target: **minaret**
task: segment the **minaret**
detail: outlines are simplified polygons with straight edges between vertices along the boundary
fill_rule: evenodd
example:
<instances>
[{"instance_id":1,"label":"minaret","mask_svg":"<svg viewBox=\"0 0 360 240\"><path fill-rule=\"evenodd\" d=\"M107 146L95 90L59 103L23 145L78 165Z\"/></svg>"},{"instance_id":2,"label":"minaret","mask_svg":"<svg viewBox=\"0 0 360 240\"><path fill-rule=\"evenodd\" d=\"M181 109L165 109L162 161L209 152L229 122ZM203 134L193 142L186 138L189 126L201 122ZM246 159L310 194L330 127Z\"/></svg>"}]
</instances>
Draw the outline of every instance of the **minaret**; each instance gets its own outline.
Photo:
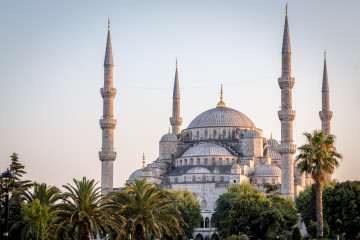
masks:
<instances>
[{"instance_id":1,"label":"minaret","mask_svg":"<svg viewBox=\"0 0 360 240\"><path fill-rule=\"evenodd\" d=\"M329 88L327 71L326 54L326 50L324 53L324 68L323 73L322 92L322 111L319 112L320 117L322 122L322 129L324 132L326 137L330 135L330 122L333 115L333 111L330 111L329 94Z\"/></svg>"},{"instance_id":2,"label":"minaret","mask_svg":"<svg viewBox=\"0 0 360 240\"><path fill-rule=\"evenodd\" d=\"M291 52L289 30L287 12L287 4L286 6L286 12L284 32L283 38L282 53L282 74L280 78L278 78L278 82L281 89L281 109L278 113L279 118L281 122L281 142L279 146L279 151L281 155L281 193L288 197L294 197L294 166L293 155L296 151L296 146L293 142L293 121L295 117L296 112L292 108L292 89L296 80L291 76Z\"/></svg>"},{"instance_id":3,"label":"minaret","mask_svg":"<svg viewBox=\"0 0 360 240\"><path fill-rule=\"evenodd\" d=\"M330 111L329 94L329 88L327 70L326 55L326 51L325 49L324 56L324 68L323 72L322 93L322 111L319 112L319 115L322 122L322 131L324 131L325 137L329 136L331 134L330 131L330 122L333 115L333 111ZM332 174L326 174L327 179L332 179Z\"/></svg>"},{"instance_id":4,"label":"minaret","mask_svg":"<svg viewBox=\"0 0 360 240\"><path fill-rule=\"evenodd\" d=\"M116 158L116 153L113 146L114 134L114 129L116 125L117 121L113 117L113 100L116 94L116 90L113 86L113 60L111 43L110 32L110 20L108 20L108 32L106 50L104 64L104 87L100 89L101 94L103 99L103 115L99 122L102 129L102 149L99 153L99 157L102 163L102 168L101 185L102 195L104 195L112 191L113 191L113 162Z\"/></svg>"},{"instance_id":5,"label":"minaret","mask_svg":"<svg viewBox=\"0 0 360 240\"><path fill-rule=\"evenodd\" d=\"M173 104L172 117L170 117L170 122L172 126L172 133L175 134L179 134L180 132L180 127L183 120L182 116L181 118L180 115L180 91L179 87L178 70L178 62L176 58L176 68L174 84L173 95Z\"/></svg>"}]
</instances>

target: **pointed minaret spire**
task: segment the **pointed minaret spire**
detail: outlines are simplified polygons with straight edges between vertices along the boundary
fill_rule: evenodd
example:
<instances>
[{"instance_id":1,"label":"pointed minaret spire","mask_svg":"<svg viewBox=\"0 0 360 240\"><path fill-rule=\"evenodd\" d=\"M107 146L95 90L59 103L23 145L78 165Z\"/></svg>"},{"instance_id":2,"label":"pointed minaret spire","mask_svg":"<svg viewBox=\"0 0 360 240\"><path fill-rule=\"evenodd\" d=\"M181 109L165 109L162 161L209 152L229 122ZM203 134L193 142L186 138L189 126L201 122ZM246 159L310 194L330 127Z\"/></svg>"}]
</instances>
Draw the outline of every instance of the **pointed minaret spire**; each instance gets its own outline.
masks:
<instances>
[{"instance_id":1,"label":"pointed minaret spire","mask_svg":"<svg viewBox=\"0 0 360 240\"><path fill-rule=\"evenodd\" d=\"M113 59L111 46L110 31L110 22L108 19L108 33L104 65L104 87L100 89L101 94L103 99L103 115L101 120L100 118L100 125L102 129L102 149L99 153L99 157L102 163L101 189L102 195L105 195L113 190L113 162L116 158L116 153L114 150L114 129L116 125L117 121L113 117L113 100L116 94L116 90L113 86Z\"/></svg>"},{"instance_id":2,"label":"pointed minaret spire","mask_svg":"<svg viewBox=\"0 0 360 240\"><path fill-rule=\"evenodd\" d=\"M143 163L142 167L144 170L145 166L145 155L143 151L143 156L142 165Z\"/></svg>"},{"instance_id":3,"label":"pointed minaret spire","mask_svg":"<svg viewBox=\"0 0 360 240\"><path fill-rule=\"evenodd\" d=\"M329 87L327 70L326 53L326 49L324 52L324 67L323 72L322 91L322 111L319 112L320 117L322 122L322 129L324 132L326 137L330 135L330 122L333 115L333 111L330 111L329 92Z\"/></svg>"},{"instance_id":4,"label":"pointed minaret spire","mask_svg":"<svg viewBox=\"0 0 360 240\"><path fill-rule=\"evenodd\" d=\"M110 19L108 19L108 32L106 48L105 58L104 62L104 66L114 66L113 60L112 49L111 43L110 30Z\"/></svg>"},{"instance_id":5,"label":"pointed minaret spire","mask_svg":"<svg viewBox=\"0 0 360 240\"><path fill-rule=\"evenodd\" d=\"M292 108L292 89L296 80L291 76L291 55L290 38L288 21L287 10L287 4L286 6L286 11L284 31L283 39L282 52L282 72L281 76L278 80L279 85L281 89L281 109L278 113L279 118L281 122L281 142L279 146L279 152L281 155L281 193L287 197L291 197L294 198L295 191L294 178L294 164L293 155L296 151L296 146L293 140L293 121L295 117L295 112Z\"/></svg>"},{"instance_id":6,"label":"pointed minaret spire","mask_svg":"<svg viewBox=\"0 0 360 240\"><path fill-rule=\"evenodd\" d=\"M170 121L172 128L172 133L175 134L179 134L180 132L180 127L183 119L180 116L180 90L179 86L178 69L178 61L176 57L176 67L174 84L173 95L173 104L172 117L170 117Z\"/></svg>"},{"instance_id":7,"label":"pointed minaret spire","mask_svg":"<svg viewBox=\"0 0 360 240\"><path fill-rule=\"evenodd\" d=\"M226 107L226 105L224 101L223 100L223 85L221 84L220 99L220 100L216 107L218 108L225 107Z\"/></svg>"}]
</instances>

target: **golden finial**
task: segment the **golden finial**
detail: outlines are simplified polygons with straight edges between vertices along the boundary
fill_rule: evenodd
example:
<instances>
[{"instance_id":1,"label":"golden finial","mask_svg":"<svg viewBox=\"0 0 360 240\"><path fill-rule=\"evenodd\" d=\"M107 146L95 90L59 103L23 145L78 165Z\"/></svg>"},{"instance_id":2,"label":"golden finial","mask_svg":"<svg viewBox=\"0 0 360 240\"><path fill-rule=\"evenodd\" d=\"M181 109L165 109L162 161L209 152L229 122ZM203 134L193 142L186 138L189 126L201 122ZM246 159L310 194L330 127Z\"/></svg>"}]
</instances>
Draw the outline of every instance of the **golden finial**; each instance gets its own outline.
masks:
<instances>
[{"instance_id":1,"label":"golden finial","mask_svg":"<svg viewBox=\"0 0 360 240\"><path fill-rule=\"evenodd\" d=\"M288 13L288 3L286 3L286 17Z\"/></svg>"},{"instance_id":2,"label":"golden finial","mask_svg":"<svg viewBox=\"0 0 360 240\"><path fill-rule=\"evenodd\" d=\"M324 59L326 59L326 48L324 51Z\"/></svg>"},{"instance_id":3,"label":"golden finial","mask_svg":"<svg viewBox=\"0 0 360 240\"><path fill-rule=\"evenodd\" d=\"M270 147L269 149L268 147L266 157L269 158L270 158L269 151L270 151Z\"/></svg>"},{"instance_id":4,"label":"golden finial","mask_svg":"<svg viewBox=\"0 0 360 240\"><path fill-rule=\"evenodd\" d=\"M108 16L108 30L110 30L110 18Z\"/></svg>"},{"instance_id":5,"label":"golden finial","mask_svg":"<svg viewBox=\"0 0 360 240\"><path fill-rule=\"evenodd\" d=\"M170 128L169 126L168 133L169 134L171 134L170 129Z\"/></svg>"},{"instance_id":6,"label":"golden finial","mask_svg":"<svg viewBox=\"0 0 360 240\"><path fill-rule=\"evenodd\" d=\"M220 102L217 104L217 108L222 107L226 107L225 101L224 103L223 100L223 85L221 84L220 98Z\"/></svg>"},{"instance_id":7,"label":"golden finial","mask_svg":"<svg viewBox=\"0 0 360 240\"><path fill-rule=\"evenodd\" d=\"M273 139L272 132L270 138L271 139Z\"/></svg>"},{"instance_id":8,"label":"golden finial","mask_svg":"<svg viewBox=\"0 0 360 240\"><path fill-rule=\"evenodd\" d=\"M176 68L178 68L178 59L176 57Z\"/></svg>"},{"instance_id":9,"label":"golden finial","mask_svg":"<svg viewBox=\"0 0 360 240\"><path fill-rule=\"evenodd\" d=\"M145 156L143 151L143 162L142 160L143 165L142 168L145 168Z\"/></svg>"}]
</instances>

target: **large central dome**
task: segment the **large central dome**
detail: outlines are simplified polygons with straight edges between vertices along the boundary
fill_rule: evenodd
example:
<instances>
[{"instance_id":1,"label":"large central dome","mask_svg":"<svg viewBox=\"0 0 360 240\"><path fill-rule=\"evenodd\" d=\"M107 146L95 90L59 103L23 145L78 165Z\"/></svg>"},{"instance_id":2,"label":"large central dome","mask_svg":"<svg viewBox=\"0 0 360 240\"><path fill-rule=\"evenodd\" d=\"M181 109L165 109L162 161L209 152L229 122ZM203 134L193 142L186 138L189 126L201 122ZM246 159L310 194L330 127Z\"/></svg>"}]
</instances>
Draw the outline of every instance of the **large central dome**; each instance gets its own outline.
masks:
<instances>
[{"instance_id":1,"label":"large central dome","mask_svg":"<svg viewBox=\"0 0 360 240\"><path fill-rule=\"evenodd\" d=\"M211 127L241 127L250 128L255 127L254 123L244 114L236 110L230 108L224 107L218 107L206 111L197 116L193 121L189 124L188 129L194 128Z\"/></svg>"}]
</instances>

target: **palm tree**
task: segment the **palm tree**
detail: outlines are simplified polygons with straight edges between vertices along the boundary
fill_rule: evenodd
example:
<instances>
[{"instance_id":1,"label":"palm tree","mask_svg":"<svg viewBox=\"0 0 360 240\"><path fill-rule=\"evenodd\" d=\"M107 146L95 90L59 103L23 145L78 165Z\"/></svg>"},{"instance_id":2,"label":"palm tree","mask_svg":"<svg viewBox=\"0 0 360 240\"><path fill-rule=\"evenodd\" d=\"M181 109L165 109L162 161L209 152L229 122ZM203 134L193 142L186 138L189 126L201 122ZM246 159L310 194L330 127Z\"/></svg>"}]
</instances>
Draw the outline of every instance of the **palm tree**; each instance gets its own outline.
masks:
<instances>
[{"instance_id":1,"label":"palm tree","mask_svg":"<svg viewBox=\"0 0 360 240\"><path fill-rule=\"evenodd\" d=\"M89 240L90 236L95 239L99 235L102 239L113 232L117 232L121 233L122 231L121 225L117 224L115 216L111 212L112 201L106 198L101 196L99 187L96 187L96 184L94 180L88 180L84 177L81 181L73 179L75 186L68 184L62 186L68 191L64 193L64 198L63 203L59 204L58 209L59 224L58 235L68 239Z\"/></svg>"},{"instance_id":2,"label":"palm tree","mask_svg":"<svg viewBox=\"0 0 360 240\"><path fill-rule=\"evenodd\" d=\"M21 228L21 233L20 237L23 239L28 239L32 238L39 239L53 239L54 237L56 214L56 203L61 197L61 191L56 187L48 185L44 183L40 184L35 183L34 186L33 192L27 191L23 192L22 200L24 200L27 204L23 204L21 209L22 219L14 224L11 230Z\"/></svg>"},{"instance_id":3,"label":"palm tree","mask_svg":"<svg viewBox=\"0 0 360 240\"><path fill-rule=\"evenodd\" d=\"M171 193L155 187L155 183L147 183L147 179L139 180L135 179L134 184L126 184L126 187L121 191L115 192L112 194L112 198L117 204L118 215L122 215L127 219L132 217L132 222L128 223L129 234L133 234L135 239L144 240L154 238L160 239L166 236L171 236L175 240L177 235L184 235L180 225L183 221L179 211L174 207Z\"/></svg>"},{"instance_id":4,"label":"palm tree","mask_svg":"<svg viewBox=\"0 0 360 240\"><path fill-rule=\"evenodd\" d=\"M301 172L305 172L310 174L315 183L316 201L317 223L317 238L321 239L323 236L323 227L322 186L324 182L326 177L326 173L332 174L335 168L339 166L339 162L338 159L342 159L342 155L336 152L336 149L334 145L335 137L334 135L330 135L326 137L323 131L315 130L312 134L308 133L303 133L306 137L307 143L298 148L300 150L300 154L296 157L297 165Z\"/></svg>"},{"instance_id":5,"label":"palm tree","mask_svg":"<svg viewBox=\"0 0 360 240\"><path fill-rule=\"evenodd\" d=\"M25 201L29 203L36 199L38 199L40 203L50 207L55 205L55 204L58 200L62 199L61 191L58 188L54 186L50 186L45 183L40 183L42 184L35 183L33 192L27 191L23 194Z\"/></svg>"}]
</instances>

